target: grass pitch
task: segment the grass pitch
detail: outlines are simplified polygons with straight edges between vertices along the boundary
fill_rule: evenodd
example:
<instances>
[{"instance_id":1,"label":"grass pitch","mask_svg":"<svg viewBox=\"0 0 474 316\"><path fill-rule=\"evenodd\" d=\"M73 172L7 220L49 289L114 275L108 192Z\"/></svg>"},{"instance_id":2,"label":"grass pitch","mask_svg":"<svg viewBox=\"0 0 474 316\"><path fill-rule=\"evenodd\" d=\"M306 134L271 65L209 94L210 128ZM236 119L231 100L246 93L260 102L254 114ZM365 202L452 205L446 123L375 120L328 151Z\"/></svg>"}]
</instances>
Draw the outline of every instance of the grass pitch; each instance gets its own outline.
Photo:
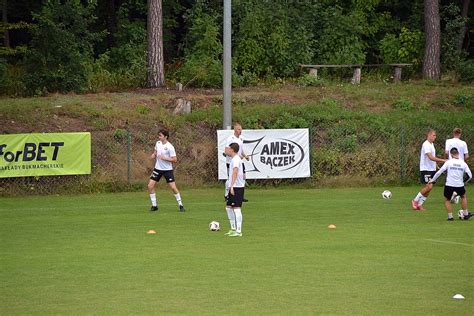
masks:
<instances>
[{"instance_id":1,"label":"grass pitch","mask_svg":"<svg viewBox=\"0 0 474 316\"><path fill-rule=\"evenodd\" d=\"M410 200L419 188L392 188L392 200L382 200L381 188L335 189L292 189L248 190L246 195L250 201L244 205L243 238L224 237L228 227L221 189L181 190L188 212L180 214L170 190L160 187L157 193L161 209L156 213L148 213L149 202L147 193L33 197L0 199L1 268L0 273L0 314L155 314L176 313L199 314L340 314L405 315L409 314L470 315L474 313L474 281L471 271L474 255L473 220L448 222L442 203L442 187L436 187L426 205L429 211L417 214L410 209ZM209 232L207 226L211 220L220 221L221 232ZM459 292L467 298L457 301L451 297ZM157 235L146 235L149 229L157 230ZM335 224L337 229L327 229L328 224Z\"/></svg>"}]
</instances>

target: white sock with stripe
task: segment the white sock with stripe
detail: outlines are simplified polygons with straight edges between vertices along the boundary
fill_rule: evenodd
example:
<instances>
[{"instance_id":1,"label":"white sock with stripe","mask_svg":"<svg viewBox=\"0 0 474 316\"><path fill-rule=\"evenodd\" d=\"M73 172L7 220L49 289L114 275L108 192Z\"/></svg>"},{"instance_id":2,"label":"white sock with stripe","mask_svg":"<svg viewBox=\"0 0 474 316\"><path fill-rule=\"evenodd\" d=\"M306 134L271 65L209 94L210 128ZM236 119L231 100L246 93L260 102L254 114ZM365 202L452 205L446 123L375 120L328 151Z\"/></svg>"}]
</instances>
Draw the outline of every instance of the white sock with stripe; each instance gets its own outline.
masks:
<instances>
[{"instance_id":1,"label":"white sock with stripe","mask_svg":"<svg viewBox=\"0 0 474 316\"><path fill-rule=\"evenodd\" d=\"M231 230L236 230L235 214L232 208L230 207L226 207L226 210L230 224L231 228Z\"/></svg>"},{"instance_id":2,"label":"white sock with stripe","mask_svg":"<svg viewBox=\"0 0 474 316\"><path fill-rule=\"evenodd\" d=\"M233 210L235 214L236 222L236 231L239 233L241 233L242 227L242 219L243 221L242 215L241 208L234 208Z\"/></svg>"},{"instance_id":3,"label":"white sock with stripe","mask_svg":"<svg viewBox=\"0 0 474 316\"><path fill-rule=\"evenodd\" d=\"M178 194L174 194L174 195L176 199L176 200L180 206L182 205L182 201L181 198L180 193L176 193Z\"/></svg>"},{"instance_id":4,"label":"white sock with stripe","mask_svg":"<svg viewBox=\"0 0 474 316\"><path fill-rule=\"evenodd\" d=\"M156 207L157 206L156 195L155 193L151 194L150 193L150 197L152 205L152 206Z\"/></svg>"}]
</instances>

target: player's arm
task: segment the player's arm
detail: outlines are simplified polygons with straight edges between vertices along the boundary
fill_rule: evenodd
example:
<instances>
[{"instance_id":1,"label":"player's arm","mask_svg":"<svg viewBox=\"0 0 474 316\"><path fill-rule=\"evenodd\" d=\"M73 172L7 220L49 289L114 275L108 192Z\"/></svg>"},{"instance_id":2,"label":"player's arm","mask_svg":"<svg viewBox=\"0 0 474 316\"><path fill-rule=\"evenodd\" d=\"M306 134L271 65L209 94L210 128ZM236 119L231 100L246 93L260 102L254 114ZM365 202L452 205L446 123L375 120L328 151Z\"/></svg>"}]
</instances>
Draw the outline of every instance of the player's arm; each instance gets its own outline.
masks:
<instances>
[{"instance_id":1,"label":"player's arm","mask_svg":"<svg viewBox=\"0 0 474 316\"><path fill-rule=\"evenodd\" d=\"M229 188L231 190L229 190L232 195L234 195L234 192L233 187L235 183L237 177L238 171L238 167L234 167L232 173L231 180Z\"/></svg>"},{"instance_id":2,"label":"player's arm","mask_svg":"<svg viewBox=\"0 0 474 316\"><path fill-rule=\"evenodd\" d=\"M167 157L163 155L162 154L159 158L162 160L174 163L178 162L177 161L177 157L175 156L171 157Z\"/></svg>"},{"instance_id":3,"label":"player's arm","mask_svg":"<svg viewBox=\"0 0 474 316\"><path fill-rule=\"evenodd\" d=\"M152 153L150 157L151 159L155 159L157 157L157 153L156 148L153 153Z\"/></svg>"},{"instance_id":4,"label":"player's arm","mask_svg":"<svg viewBox=\"0 0 474 316\"><path fill-rule=\"evenodd\" d=\"M426 153L425 155L432 161L443 163L444 163L448 160L447 159L437 158L439 157L433 156L434 155L430 152Z\"/></svg>"},{"instance_id":5,"label":"player's arm","mask_svg":"<svg viewBox=\"0 0 474 316\"><path fill-rule=\"evenodd\" d=\"M431 183L435 182L438 177L443 173L446 171L447 167L447 163L444 163L442 167L437 171L433 177L429 182L430 183Z\"/></svg>"},{"instance_id":6,"label":"player's arm","mask_svg":"<svg viewBox=\"0 0 474 316\"><path fill-rule=\"evenodd\" d=\"M464 182L467 182L471 180L472 178L472 173L468 166L466 165L465 173L468 175L468 179Z\"/></svg>"}]
</instances>

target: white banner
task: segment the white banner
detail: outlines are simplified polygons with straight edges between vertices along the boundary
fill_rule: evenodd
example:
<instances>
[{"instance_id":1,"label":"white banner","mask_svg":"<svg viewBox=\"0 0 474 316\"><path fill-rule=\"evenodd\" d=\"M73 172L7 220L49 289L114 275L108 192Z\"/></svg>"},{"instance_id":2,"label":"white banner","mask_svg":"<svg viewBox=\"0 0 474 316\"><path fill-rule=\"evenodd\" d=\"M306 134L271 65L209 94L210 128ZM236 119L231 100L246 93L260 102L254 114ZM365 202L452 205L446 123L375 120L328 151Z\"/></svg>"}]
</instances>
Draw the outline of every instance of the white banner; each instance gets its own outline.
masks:
<instances>
[{"instance_id":1,"label":"white banner","mask_svg":"<svg viewBox=\"0 0 474 316\"><path fill-rule=\"evenodd\" d=\"M243 150L245 154L249 156L249 160L243 160L245 166L247 179L297 178L310 177L309 142L309 133L308 129L274 129L270 130L243 130L241 135L244 141ZM219 180L227 180L226 159L223 155L224 149L227 145L227 138L233 134L234 130L217 130L218 154L218 172Z\"/></svg>"}]
</instances>

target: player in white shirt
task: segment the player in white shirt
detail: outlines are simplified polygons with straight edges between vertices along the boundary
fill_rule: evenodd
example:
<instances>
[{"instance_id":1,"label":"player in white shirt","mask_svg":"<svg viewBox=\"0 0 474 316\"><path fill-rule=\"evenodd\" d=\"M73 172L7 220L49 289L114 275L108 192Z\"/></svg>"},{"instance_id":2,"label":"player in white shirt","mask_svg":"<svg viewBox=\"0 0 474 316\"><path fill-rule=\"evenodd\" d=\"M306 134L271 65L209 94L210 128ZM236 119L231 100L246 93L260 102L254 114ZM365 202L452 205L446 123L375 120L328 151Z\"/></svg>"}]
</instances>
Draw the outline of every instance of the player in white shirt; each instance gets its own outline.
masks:
<instances>
[{"instance_id":1,"label":"player in white shirt","mask_svg":"<svg viewBox=\"0 0 474 316\"><path fill-rule=\"evenodd\" d=\"M224 155L226 158L226 163L228 174L228 179L225 184L225 197L227 197L229 190L229 179L230 175L229 170L229 166L232 159L228 151L230 150L229 145L236 142L239 146L238 156L242 159L248 160L248 156L244 153L243 146L244 141L242 135L242 127L240 123L234 123L234 133L226 139L226 146L224 149ZM245 179L245 165L243 170L244 174L244 181ZM248 200L244 198L243 201L248 203Z\"/></svg>"},{"instance_id":2,"label":"player in white shirt","mask_svg":"<svg viewBox=\"0 0 474 316\"><path fill-rule=\"evenodd\" d=\"M420 156L420 183L425 184L412 201L412 206L414 210L426 211L425 210L422 205L426 200L428 198L429 194L433 187L433 183L430 183L431 178L433 177L436 172L437 166L436 162L441 162L443 163L447 160L436 157L436 153L435 148L433 144L436 138L436 133L434 129L429 129L427 133L426 139L422 146Z\"/></svg>"},{"instance_id":3,"label":"player in white shirt","mask_svg":"<svg viewBox=\"0 0 474 316\"><path fill-rule=\"evenodd\" d=\"M232 237L242 237L242 211L241 209L243 201L245 184L242 160L238 154L239 148L240 146L236 143L229 144L228 154L231 158L229 169L230 174L229 181L229 195L227 196L226 209L230 223L231 229L225 235Z\"/></svg>"},{"instance_id":4,"label":"player in white shirt","mask_svg":"<svg viewBox=\"0 0 474 316\"><path fill-rule=\"evenodd\" d=\"M177 160L175 148L168 140L169 136L169 132L165 129L160 130L158 135L159 139L156 144L151 159L156 159L155 166L150 178L148 185L148 188L152 205L149 211L158 211L155 189L156 184L163 176L173 192L181 212L185 211L180 194L176 186L173 170L173 165Z\"/></svg>"},{"instance_id":5,"label":"player in white shirt","mask_svg":"<svg viewBox=\"0 0 474 316\"><path fill-rule=\"evenodd\" d=\"M455 128L453 131L453 138L449 139L446 140L445 149L445 157L449 159L451 159L451 157L450 152L451 148L457 148L457 149L459 153L459 159L464 161L468 159L469 158L468 149L466 142L461 140L462 129L460 128Z\"/></svg>"},{"instance_id":6,"label":"player in white shirt","mask_svg":"<svg viewBox=\"0 0 474 316\"><path fill-rule=\"evenodd\" d=\"M461 204L463 212L462 219L467 220L471 217L472 214L468 212L468 208L465 188L464 187L464 173L468 175L466 182L472 179L472 173L468 166L464 161L460 159L460 154L455 146L449 151L452 158L445 163L436 173L430 181L430 183L434 183L439 176L446 171L447 175L444 191L445 203L445 207L448 213L448 221L453 221L452 206L450 201L454 191L461 197Z\"/></svg>"}]
</instances>

